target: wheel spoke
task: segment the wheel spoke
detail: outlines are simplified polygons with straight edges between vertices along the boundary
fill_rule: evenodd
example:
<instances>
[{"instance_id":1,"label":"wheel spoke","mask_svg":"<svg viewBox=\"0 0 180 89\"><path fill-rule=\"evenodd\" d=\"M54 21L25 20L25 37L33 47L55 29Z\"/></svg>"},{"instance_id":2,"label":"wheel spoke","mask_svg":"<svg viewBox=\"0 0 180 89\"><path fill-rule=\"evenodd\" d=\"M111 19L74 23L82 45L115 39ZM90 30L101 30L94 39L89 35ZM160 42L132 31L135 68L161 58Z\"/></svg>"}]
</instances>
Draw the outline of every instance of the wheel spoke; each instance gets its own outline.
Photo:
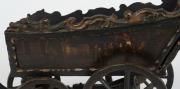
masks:
<instances>
[{"instance_id":1,"label":"wheel spoke","mask_svg":"<svg viewBox=\"0 0 180 89\"><path fill-rule=\"evenodd\" d=\"M154 86L151 82L150 84L146 81L143 83L147 86L143 89L153 89Z\"/></svg>"},{"instance_id":2,"label":"wheel spoke","mask_svg":"<svg viewBox=\"0 0 180 89\"><path fill-rule=\"evenodd\" d=\"M167 79L169 77L167 76L163 76L160 78L164 78Z\"/></svg>"},{"instance_id":3,"label":"wheel spoke","mask_svg":"<svg viewBox=\"0 0 180 89\"><path fill-rule=\"evenodd\" d=\"M106 88L107 89L112 89L108 83L102 78L101 77L100 81Z\"/></svg>"},{"instance_id":4,"label":"wheel spoke","mask_svg":"<svg viewBox=\"0 0 180 89\"><path fill-rule=\"evenodd\" d=\"M114 88L115 87L119 86L123 86L124 85L123 81L124 83L124 78L120 78L122 79L119 79L110 83L110 86Z\"/></svg>"},{"instance_id":5,"label":"wheel spoke","mask_svg":"<svg viewBox=\"0 0 180 89\"><path fill-rule=\"evenodd\" d=\"M112 76L105 76L105 80L109 83L112 82Z\"/></svg>"},{"instance_id":6,"label":"wheel spoke","mask_svg":"<svg viewBox=\"0 0 180 89\"><path fill-rule=\"evenodd\" d=\"M148 85L150 84L146 81L144 82L147 87Z\"/></svg>"},{"instance_id":7,"label":"wheel spoke","mask_svg":"<svg viewBox=\"0 0 180 89\"><path fill-rule=\"evenodd\" d=\"M152 83L151 84L147 84L149 85L144 89L153 89L153 87L154 87Z\"/></svg>"},{"instance_id":8,"label":"wheel spoke","mask_svg":"<svg viewBox=\"0 0 180 89\"><path fill-rule=\"evenodd\" d=\"M125 70L125 74L124 78L125 76L124 85L125 83L124 89L130 89L130 74L131 74L130 70Z\"/></svg>"},{"instance_id":9,"label":"wheel spoke","mask_svg":"<svg viewBox=\"0 0 180 89\"><path fill-rule=\"evenodd\" d=\"M140 84L139 77L138 76L134 76L133 79L133 85L135 89L140 89Z\"/></svg>"}]
</instances>

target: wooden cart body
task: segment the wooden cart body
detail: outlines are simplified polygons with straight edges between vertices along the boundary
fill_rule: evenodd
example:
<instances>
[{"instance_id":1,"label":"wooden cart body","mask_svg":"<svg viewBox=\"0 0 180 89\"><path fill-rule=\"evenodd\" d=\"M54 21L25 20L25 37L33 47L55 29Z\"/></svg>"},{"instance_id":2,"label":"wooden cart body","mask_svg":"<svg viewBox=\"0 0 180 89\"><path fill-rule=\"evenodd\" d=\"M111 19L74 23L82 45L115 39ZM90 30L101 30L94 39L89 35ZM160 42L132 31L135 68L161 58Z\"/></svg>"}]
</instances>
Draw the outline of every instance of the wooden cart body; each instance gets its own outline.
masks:
<instances>
[{"instance_id":1,"label":"wooden cart body","mask_svg":"<svg viewBox=\"0 0 180 89\"><path fill-rule=\"evenodd\" d=\"M90 89L93 87L102 87L103 86L108 89L115 86L119 88L130 89L135 86L138 86L132 89L140 89L140 85L144 83L147 86L143 89L149 89L153 87L157 89L171 89L173 82L173 69L171 65L180 48L180 3L176 0L163 0L162 4L158 6L153 5L150 3L145 4L139 3L135 3L127 7L126 5L122 4L119 11L116 11L112 8L108 9L102 8L98 8L94 10L90 10L85 14L78 10L68 15L62 16L58 11L51 14L45 12L44 10L38 11L32 15L28 14L27 17L20 20L14 23L12 22L5 32L5 35L8 52L11 71L8 80L8 88L24 89L41 88L47 88L47 86L53 89L68 89L67 86L60 81L60 76L90 76L90 77L84 87L82 84L76 86L81 87L72 89ZM15 77L22 77L22 84L17 87L13 87L13 81ZM116 76L116 75L124 77L116 81L112 81L112 76ZM166 86L162 81L163 76L166 76L167 82ZM146 78L150 80L151 84L147 84ZM103 85L96 84L96 81L100 81Z\"/></svg>"},{"instance_id":2,"label":"wooden cart body","mask_svg":"<svg viewBox=\"0 0 180 89\"><path fill-rule=\"evenodd\" d=\"M139 23L127 26L108 28L97 29L85 30L66 31L52 32L5 32L8 48L12 74L15 76L20 76L25 73L29 74L36 74L37 72L50 73L54 74L55 73L62 75L67 75L84 76L89 75L99 68L109 65L120 64L131 64L139 66L143 66L156 69L164 67L168 66L173 59L166 59L172 51L177 53L179 47L175 49L175 46L179 45L179 21L180 17L165 19L153 22ZM164 62L166 65L164 66ZM71 73L74 72L75 74Z\"/></svg>"}]
</instances>

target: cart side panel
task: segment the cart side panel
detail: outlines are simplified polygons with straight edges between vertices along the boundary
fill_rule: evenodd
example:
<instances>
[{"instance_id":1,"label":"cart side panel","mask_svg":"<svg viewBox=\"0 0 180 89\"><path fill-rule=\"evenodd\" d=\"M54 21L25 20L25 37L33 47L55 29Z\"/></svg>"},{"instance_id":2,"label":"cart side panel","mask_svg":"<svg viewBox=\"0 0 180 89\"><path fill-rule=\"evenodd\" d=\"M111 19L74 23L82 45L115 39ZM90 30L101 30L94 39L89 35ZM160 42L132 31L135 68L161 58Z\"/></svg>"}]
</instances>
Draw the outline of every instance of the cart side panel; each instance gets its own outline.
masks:
<instances>
[{"instance_id":1,"label":"cart side panel","mask_svg":"<svg viewBox=\"0 0 180 89\"><path fill-rule=\"evenodd\" d=\"M17 40L17 44L16 45L17 49L17 53L18 57L19 68L33 68L37 69L41 68L54 69L62 69L67 68L65 69L77 67L76 68L82 67L86 67L86 68L91 66L94 64L88 64L94 62L90 60L92 60L92 52L93 51L89 50L93 48L89 48L89 44L85 43L80 43L84 40L80 40L72 46L70 43L60 39L54 38L50 39L43 40L41 39L23 40ZM75 41L74 39L73 41ZM85 64L86 62L87 64Z\"/></svg>"},{"instance_id":2,"label":"cart side panel","mask_svg":"<svg viewBox=\"0 0 180 89\"><path fill-rule=\"evenodd\" d=\"M33 37L32 33L32 38L26 37L21 36L22 39L19 38L15 40L15 45L17 57L18 68L23 69L71 69L78 68L82 69L97 68L102 67L106 65L117 64L130 63L144 65L154 65L158 57L166 47L172 36L176 34L177 28L177 24L171 23L174 24L170 26L166 26L159 27L157 23L147 24L122 28L114 28L110 31L106 30L92 31L84 31L81 35L81 31L78 35L74 33L69 35L68 36L68 32L64 38L62 33L58 33L59 36L53 36L53 32L51 37L47 37L45 35L41 36Z\"/></svg>"}]
</instances>

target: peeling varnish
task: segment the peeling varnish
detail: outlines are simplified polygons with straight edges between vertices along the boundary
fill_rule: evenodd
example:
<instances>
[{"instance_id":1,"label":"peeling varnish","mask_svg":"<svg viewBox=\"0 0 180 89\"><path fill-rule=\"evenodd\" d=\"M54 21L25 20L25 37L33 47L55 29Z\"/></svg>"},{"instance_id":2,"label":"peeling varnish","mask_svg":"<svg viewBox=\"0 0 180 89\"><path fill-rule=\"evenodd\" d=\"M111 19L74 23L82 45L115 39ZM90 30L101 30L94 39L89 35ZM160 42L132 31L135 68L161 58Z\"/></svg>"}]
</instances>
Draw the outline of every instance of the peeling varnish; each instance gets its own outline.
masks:
<instances>
[{"instance_id":1,"label":"peeling varnish","mask_svg":"<svg viewBox=\"0 0 180 89\"><path fill-rule=\"evenodd\" d=\"M175 39L177 34L178 34L179 30L178 29L175 35L173 35L173 36L168 43L166 47L163 51L163 53L167 52L168 47L171 46ZM177 44L180 45L180 42L178 40Z\"/></svg>"},{"instance_id":2,"label":"peeling varnish","mask_svg":"<svg viewBox=\"0 0 180 89\"><path fill-rule=\"evenodd\" d=\"M15 43L16 38L11 38L10 41L12 45L11 50L12 48L12 55L11 56L13 60L14 58L15 62L14 64L17 66L18 64L16 60L17 60L17 56L15 50L16 50Z\"/></svg>"},{"instance_id":3,"label":"peeling varnish","mask_svg":"<svg viewBox=\"0 0 180 89\"><path fill-rule=\"evenodd\" d=\"M17 59L16 54L12 54L13 59Z\"/></svg>"},{"instance_id":4,"label":"peeling varnish","mask_svg":"<svg viewBox=\"0 0 180 89\"><path fill-rule=\"evenodd\" d=\"M141 50L145 47L145 42L143 42L145 41L141 42L138 49Z\"/></svg>"},{"instance_id":5,"label":"peeling varnish","mask_svg":"<svg viewBox=\"0 0 180 89\"><path fill-rule=\"evenodd\" d=\"M126 45L131 46L132 44L129 36L125 33L123 33L123 37L126 42Z\"/></svg>"},{"instance_id":6,"label":"peeling varnish","mask_svg":"<svg viewBox=\"0 0 180 89\"><path fill-rule=\"evenodd\" d=\"M99 69L93 68L88 69L91 71L97 71Z\"/></svg>"},{"instance_id":7,"label":"peeling varnish","mask_svg":"<svg viewBox=\"0 0 180 89\"><path fill-rule=\"evenodd\" d=\"M122 42L121 44L120 42L119 47L122 48L123 46Z\"/></svg>"},{"instance_id":8,"label":"peeling varnish","mask_svg":"<svg viewBox=\"0 0 180 89\"><path fill-rule=\"evenodd\" d=\"M177 44L180 45L180 41L179 40Z\"/></svg>"},{"instance_id":9,"label":"peeling varnish","mask_svg":"<svg viewBox=\"0 0 180 89\"><path fill-rule=\"evenodd\" d=\"M174 35L169 42L167 46L167 47L171 45L173 43L176 36L177 35Z\"/></svg>"},{"instance_id":10,"label":"peeling varnish","mask_svg":"<svg viewBox=\"0 0 180 89\"><path fill-rule=\"evenodd\" d=\"M64 45L62 45L63 50L66 55L64 56L69 56L76 55L84 53L89 54L90 53L90 49L89 44L83 44L74 46L72 45L67 44L69 43L64 43Z\"/></svg>"},{"instance_id":11,"label":"peeling varnish","mask_svg":"<svg viewBox=\"0 0 180 89\"><path fill-rule=\"evenodd\" d=\"M12 49L15 50L15 47L13 45Z\"/></svg>"},{"instance_id":12,"label":"peeling varnish","mask_svg":"<svg viewBox=\"0 0 180 89\"><path fill-rule=\"evenodd\" d=\"M36 71L43 72L48 72L52 71L53 72L58 71L67 72L71 72L69 71L74 72L72 71L77 72L84 71L88 70L91 71L95 71L98 69L94 68L84 69L78 68L74 68L76 69L25 69L27 70L21 69L17 69L17 72L32 72Z\"/></svg>"},{"instance_id":13,"label":"peeling varnish","mask_svg":"<svg viewBox=\"0 0 180 89\"><path fill-rule=\"evenodd\" d=\"M11 40L10 40L12 44L15 44L15 38L11 38Z\"/></svg>"}]
</instances>

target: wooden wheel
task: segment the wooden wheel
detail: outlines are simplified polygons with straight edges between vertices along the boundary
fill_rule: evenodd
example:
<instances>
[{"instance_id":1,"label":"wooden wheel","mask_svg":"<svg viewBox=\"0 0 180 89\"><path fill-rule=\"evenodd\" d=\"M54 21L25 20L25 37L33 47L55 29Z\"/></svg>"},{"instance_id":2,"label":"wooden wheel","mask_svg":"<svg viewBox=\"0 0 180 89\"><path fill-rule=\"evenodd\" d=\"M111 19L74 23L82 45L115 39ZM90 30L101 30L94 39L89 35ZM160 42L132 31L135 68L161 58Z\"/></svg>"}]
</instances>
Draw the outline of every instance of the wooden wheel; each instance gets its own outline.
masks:
<instances>
[{"instance_id":1,"label":"wooden wheel","mask_svg":"<svg viewBox=\"0 0 180 89\"><path fill-rule=\"evenodd\" d=\"M7 86L9 88L14 88L18 86L13 86L14 78L16 77L11 76L11 72L8 77ZM54 75L54 79L56 79L60 81L61 81L61 80L60 76L56 75L55 77ZM22 78L21 83L24 83L27 79L26 78Z\"/></svg>"},{"instance_id":2,"label":"wooden wheel","mask_svg":"<svg viewBox=\"0 0 180 89\"><path fill-rule=\"evenodd\" d=\"M164 80L166 80L166 84L165 82L167 89L172 89L172 87L174 80L174 72L172 64L170 64L170 65L167 69L165 75L164 75L160 77ZM105 80L108 82L113 82L112 79L113 81L112 76L105 76Z\"/></svg>"},{"instance_id":3,"label":"wooden wheel","mask_svg":"<svg viewBox=\"0 0 180 89\"><path fill-rule=\"evenodd\" d=\"M162 81L160 77L156 76L153 72L151 72L144 68L131 65L113 65L115 66L106 67L98 71L92 75L85 85L83 89L93 89L98 81L99 82L105 87L103 88L110 89L140 89L140 88L141 87L141 89L163 89L167 89L165 85ZM106 76L112 73L115 72L121 72L124 77L124 78L117 80L120 81L116 83L122 83L120 84L115 86L111 83L107 82L104 78ZM140 86L143 84L145 86L143 87ZM112 81L115 82L117 81Z\"/></svg>"},{"instance_id":4,"label":"wooden wheel","mask_svg":"<svg viewBox=\"0 0 180 89\"><path fill-rule=\"evenodd\" d=\"M64 84L59 81L59 80L46 77L41 77L43 78L34 78L30 80L27 81L20 86L15 89L67 89L67 88Z\"/></svg>"},{"instance_id":5,"label":"wooden wheel","mask_svg":"<svg viewBox=\"0 0 180 89\"><path fill-rule=\"evenodd\" d=\"M164 76L160 76L163 78L161 79L166 79L167 83L166 81L166 87L169 89L171 89L174 81L174 72L172 64L171 64L166 71L166 75Z\"/></svg>"}]
</instances>

